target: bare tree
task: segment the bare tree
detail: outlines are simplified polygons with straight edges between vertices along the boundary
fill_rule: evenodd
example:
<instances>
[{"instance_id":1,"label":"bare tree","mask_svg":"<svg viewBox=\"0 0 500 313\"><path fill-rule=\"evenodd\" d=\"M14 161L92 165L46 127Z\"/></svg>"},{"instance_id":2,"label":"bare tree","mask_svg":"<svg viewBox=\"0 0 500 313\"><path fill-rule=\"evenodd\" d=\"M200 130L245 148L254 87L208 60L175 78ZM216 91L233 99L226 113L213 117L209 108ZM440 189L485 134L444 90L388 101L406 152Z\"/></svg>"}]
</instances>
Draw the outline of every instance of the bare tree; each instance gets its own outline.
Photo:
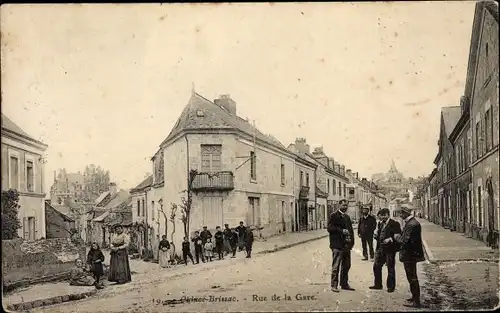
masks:
<instances>
[{"instance_id":1,"label":"bare tree","mask_svg":"<svg viewBox=\"0 0 500 313\"><path fill-rule=\"evenodd\" d=\"M174 236L176 229L175 225L175 221L176 213L178 208L176 204L175 203L171 203L171 212L170 219L169 219L173 226L173 230L171 234L171 240L173 248L173 250L172 254L175 255L175 250Z\"/></svg>"},{"instance_id":2,"label":"bare tree","mask_svg":"<svg viewBox=\"0 0 500 313\"><path fill-rule=\"evenodd\" d=\"M187 195L187 199L184 197L181 198L182 204L180 205L181 209L181 220L183 224L184 228L184 233L185 237L189 237L190 231L190 221L192 202L192 185L195 178L198 174L199 174L197 170L193 169L194 170L190 170L188 180L188 187L186 191Z\"/></svg>"}]
</instances>

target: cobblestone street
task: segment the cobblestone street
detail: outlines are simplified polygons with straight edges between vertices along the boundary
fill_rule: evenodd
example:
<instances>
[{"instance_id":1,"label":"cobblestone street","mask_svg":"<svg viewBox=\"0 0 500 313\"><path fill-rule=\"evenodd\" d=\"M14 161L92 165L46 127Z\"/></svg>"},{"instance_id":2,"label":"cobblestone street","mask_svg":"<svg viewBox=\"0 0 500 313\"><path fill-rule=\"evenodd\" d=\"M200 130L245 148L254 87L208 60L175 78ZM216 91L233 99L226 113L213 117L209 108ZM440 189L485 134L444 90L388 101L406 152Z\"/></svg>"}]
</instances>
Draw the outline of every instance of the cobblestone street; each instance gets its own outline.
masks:
<instances>
[{"instance_id":1,"label":"cobblestone street","mask_svg":"<svg viewBox=\"0 0 500 313\"><path fill-rule=\"evenodd\" d=\"M163 280L157 271L157 280L139 280L136 276L131 284L119 286L109 286L95 297L66 304L38 309L37 312L73 312L77 310L81 312L94 311L104 312L163 311L189 312L202 311L293 311L329 310L346 311L352 310L371 311L399 311L407 309L403 305L409 294L407 281L401 264L397 262L397 288L393 294L388 294L385 290L375 291L367 289L373 283L372 262L363 261L358 240L352 255L352 266L349 279L355 291L342 291L337 294L331 292L329 286L331 266L331 257L327 239L322 239L277 252L258 256L251 259L244 259L240 252L239 258L213 262L208 269L193 275ZM186 302L183 297L207 298L208 302ZM209 302L216 298L221 297L232 302ZM273 302L274 294L282 298ZM284 299L285 294L291 297L288 301ZM424 274L420 271L419 276L424 279Z\"/></svg>"}]
</instances>

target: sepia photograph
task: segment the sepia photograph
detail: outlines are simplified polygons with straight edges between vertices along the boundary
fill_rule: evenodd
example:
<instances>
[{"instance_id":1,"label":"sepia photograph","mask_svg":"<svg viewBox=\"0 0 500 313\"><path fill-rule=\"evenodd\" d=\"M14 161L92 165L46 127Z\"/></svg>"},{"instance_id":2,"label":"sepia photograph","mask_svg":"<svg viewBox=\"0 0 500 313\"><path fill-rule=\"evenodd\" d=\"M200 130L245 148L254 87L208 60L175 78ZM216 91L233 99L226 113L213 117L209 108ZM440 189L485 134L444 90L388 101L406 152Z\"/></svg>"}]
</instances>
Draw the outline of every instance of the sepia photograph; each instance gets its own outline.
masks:
<instances>
[{"instance_id":1,"label":"sepia photograph","mask_svg":"<svg viewBox=\"0 0 500 313\"><path fill-rule=\"evenodd\" d=\"M499 303L500 184L499 135L499 2L483 1L412 1L233 3L4 4L0 8L1 68L1 130L2 308L8 312L100 313L105 312L364 312L497 310Z\"/></svg>"}]
</instances>

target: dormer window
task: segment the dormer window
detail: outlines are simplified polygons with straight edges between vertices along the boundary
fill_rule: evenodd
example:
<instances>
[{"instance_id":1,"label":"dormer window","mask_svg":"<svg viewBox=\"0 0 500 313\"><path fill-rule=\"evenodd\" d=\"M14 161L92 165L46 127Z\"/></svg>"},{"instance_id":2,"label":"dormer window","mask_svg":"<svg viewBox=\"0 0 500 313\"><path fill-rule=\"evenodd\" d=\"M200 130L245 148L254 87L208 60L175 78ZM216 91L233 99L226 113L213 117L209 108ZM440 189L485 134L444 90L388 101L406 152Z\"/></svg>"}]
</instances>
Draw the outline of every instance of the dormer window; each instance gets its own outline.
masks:
<instances>
[{"instance_id":1,"label":"dormer window","mask_svg":"<svg viewBox=\"0 0 500 313\"><path fill-rule=\"evenodd\" d=\"M200 117L204 117L204 112L201 110L197 110L197 116Z\"/></svg>"}]
</instances>

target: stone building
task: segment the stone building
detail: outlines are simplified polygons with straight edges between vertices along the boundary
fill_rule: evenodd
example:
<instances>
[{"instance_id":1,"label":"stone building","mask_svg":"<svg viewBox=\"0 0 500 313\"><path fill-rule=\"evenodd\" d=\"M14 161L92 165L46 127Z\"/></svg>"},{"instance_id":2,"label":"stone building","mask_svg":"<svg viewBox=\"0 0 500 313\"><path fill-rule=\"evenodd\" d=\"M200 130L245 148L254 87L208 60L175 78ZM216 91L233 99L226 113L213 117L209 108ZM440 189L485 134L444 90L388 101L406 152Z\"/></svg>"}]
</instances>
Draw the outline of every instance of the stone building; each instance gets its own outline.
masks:
<instances>
[{"instance_id":1,"label":"stone building","mask_svg":"<svg viewBox=\"0 0 500 313\"><path fill-rule=\"evenodd\" d=\"M42 238L46 236L45 213L45 205L44 200L45 196L44 175L44 154L48 146L39 141L34 139L7 117L1 113L1 152L2 190L16 189L19 194L19 207L18 215L21 223L21 227L18 231L18 236L27 240L33 240Z\"/></svg>"},{"instance_id":2,"label":"stone building","mask_svg":"<svg viewBox=\"0 0 500 313\"><path fill-rule=\"evenodd\" d=\"M184 225L180 222L182 198L188 199L187 192L190 172L195 169L198 173L192 181L191 189L192 203L189 229L191 233L206 226L210 229L227 224L234 228L241 220L247 225L257 227L256 236L267 237L278 233L284 229L291 230L292 222L292 213L295 207L294 180L295 155L289 151L275 138L260 131L252 124L238 116L236 103L227 95L211 101L194 92L167 138L161 143L159 152L154 161L153 201L162 203L165 211L170 215L172 204L176 204L178 209L174 224L168 226L168 234L176 245L180 245L184 232ZM158 233L164 233L167 226L160 217L158 227ZM160 175L164 186L155 186ZM157 157L164 161L162 166L156 161ZM177 230L172 237L173 227Z\"/></svg>"},{"instance_id":3,"label":"stone building","mask_svg":"<svg viewBox=\"0 0 500 313\"><path fill-rule=\"evenodd\" d=\"M481 1L476 4L471 40L470 52L464 97L470 102L470 124L472 143L470 168L472 177L473 201L472 235L488 243L490 235L497 238L493 241L498 241L499 199L499 153L498 149L499 137L499 74L498 60L499 52L498 3L493 1Z\"/></svg>"},{"instance_id":4,"label":"stone building","mask_svg":"<svg viewBox=\"0 0 500 313\"><path fill-rule=\"evenodd\" d=\"M455 165L454 148L452 143L449 138L459 119L460 118L461 110L460 106L454 106L450 107L445 107L441 110L440 133L438 143L439 149L433 163L438 166L438 174L441 178L441 184L438 191L438 215L442 226L453 229L454 213L452 199L454 192L453 188Z\"/></svg>"}]
</instances>

